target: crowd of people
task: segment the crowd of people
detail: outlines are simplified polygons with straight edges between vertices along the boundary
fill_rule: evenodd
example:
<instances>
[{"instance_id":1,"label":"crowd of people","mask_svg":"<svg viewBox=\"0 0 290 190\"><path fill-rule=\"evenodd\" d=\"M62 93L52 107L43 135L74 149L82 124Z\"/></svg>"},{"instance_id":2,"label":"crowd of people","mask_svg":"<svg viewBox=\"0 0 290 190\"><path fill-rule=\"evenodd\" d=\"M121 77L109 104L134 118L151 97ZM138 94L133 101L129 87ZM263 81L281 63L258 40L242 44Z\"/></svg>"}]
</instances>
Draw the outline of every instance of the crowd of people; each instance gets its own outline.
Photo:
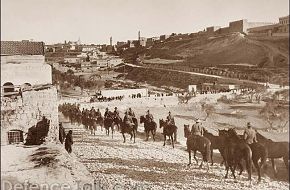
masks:
<instances>
[{"instance_id":1,"label":"crowd of people","mask_svg":"<svg viewBox=\"0 0 290 190\"><path fill-rule=\"evenodd\" d=\"M119 100L119 101L123 100L124 96L109 97L105 97L103 96L99 97L95 97L95 96L91 98L90 101L91 102L107 102L115 100Z\"/></svg>"}]
</instances>

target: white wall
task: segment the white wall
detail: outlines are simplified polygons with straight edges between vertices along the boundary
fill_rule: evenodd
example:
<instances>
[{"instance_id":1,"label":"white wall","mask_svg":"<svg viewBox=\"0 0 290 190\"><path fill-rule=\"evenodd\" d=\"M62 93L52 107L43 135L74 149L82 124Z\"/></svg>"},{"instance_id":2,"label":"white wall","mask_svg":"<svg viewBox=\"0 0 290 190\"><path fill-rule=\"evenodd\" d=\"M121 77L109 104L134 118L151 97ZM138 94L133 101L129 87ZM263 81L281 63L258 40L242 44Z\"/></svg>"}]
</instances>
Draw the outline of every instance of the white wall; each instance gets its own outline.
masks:
<instances>
[{"instance_id":1,"label":"white wall","mask_svg":"<svg viewBox=\"0 0 290 190\"><path fill-rule=\"evenodd\" d=\"M102 96L107 97L112 97L121 96L128 97L130 96L131 98L133 94L138 95L136 94L140 93L142 97L147 97L148 95L148 89L124 89L120 90L102 90L101 92Z\"/></svg>"},{"instance_id":2,"label":"white wall","mask_svg":"<svg viewBox=\"0 0 290 190\"><path fill-rule=\"evenodd\" d=\"M7 82L11 82L15 85L21 85L25 83L30 83L31 85L46 84L52 84L52 71L51 66L45 63L44 60L44 56L1 56L1 86L3 86L3 84Z\"/></svg>"}]
</instances>

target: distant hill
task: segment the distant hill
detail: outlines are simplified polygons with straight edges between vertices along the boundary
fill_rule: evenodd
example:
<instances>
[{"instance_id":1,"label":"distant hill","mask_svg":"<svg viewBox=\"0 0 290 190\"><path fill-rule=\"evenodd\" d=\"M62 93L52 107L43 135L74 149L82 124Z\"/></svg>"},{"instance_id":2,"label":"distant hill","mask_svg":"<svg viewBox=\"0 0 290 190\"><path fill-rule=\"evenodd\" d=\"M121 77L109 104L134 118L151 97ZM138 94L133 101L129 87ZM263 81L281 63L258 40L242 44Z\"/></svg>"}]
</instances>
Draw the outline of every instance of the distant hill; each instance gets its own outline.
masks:
<instances>
[{"instance_id":1,"label":"distant hill","mask_svg":"<svg viewBox=\"0 0 290 190\"><path fill-rule=\"evenodd\" d=\"M149 49L140 51L127 51L131 53L136 53L143 54L145 60L149 60L157 58L171 60L183 60L183 62L175 63L174 64L185 64L192 66L214 66L228 64L243 64L257 66L262 68L265 67L287 67L289 64L289 37L258 37L260 38L249 37L239 33L235 33L227 35L211 37L205 36L196 37L188 39L173 41L169 40L155 45Z\"/></svg>"}]
</instances>

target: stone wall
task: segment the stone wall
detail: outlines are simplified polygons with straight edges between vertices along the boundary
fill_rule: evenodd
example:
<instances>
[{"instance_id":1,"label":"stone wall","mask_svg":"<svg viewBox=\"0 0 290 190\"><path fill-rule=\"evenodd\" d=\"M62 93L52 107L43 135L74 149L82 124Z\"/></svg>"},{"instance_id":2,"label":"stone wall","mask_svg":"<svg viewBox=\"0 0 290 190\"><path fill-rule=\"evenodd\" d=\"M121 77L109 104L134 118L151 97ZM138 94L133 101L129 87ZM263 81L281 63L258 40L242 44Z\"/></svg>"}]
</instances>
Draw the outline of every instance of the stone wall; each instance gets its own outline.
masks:
<instances>
[{"instance_id":1,"label":"stone wall","mask_svg":"<svg viewBox=\"0 0 290 190\"><path fill-rule=\"evenodd\" d=\"M23 92L22 97L18 96L14 98L6 97L1 97L1 145L4 145L8 143L8 139L7 132L14 129L23 131L25 135L28 131L28 129L39 122L44 115L50 122L50 127L48 135L46 140L50 142L56 142L58 138L58 113L57 92L56 87L52 86L46 89L35 91L35 90ZM26 137L24 134L24 140Z\"/></svg>"}]
</instances>

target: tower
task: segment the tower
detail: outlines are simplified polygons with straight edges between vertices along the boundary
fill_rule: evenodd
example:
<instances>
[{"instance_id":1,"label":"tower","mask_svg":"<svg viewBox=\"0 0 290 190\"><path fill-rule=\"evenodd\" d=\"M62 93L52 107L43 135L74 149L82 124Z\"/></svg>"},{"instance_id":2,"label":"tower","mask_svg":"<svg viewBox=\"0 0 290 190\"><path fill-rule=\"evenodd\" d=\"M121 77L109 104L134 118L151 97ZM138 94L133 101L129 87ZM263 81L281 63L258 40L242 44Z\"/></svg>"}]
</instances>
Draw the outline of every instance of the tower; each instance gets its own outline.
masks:
<instances>
[{"instance_id":1,"label":"tower","mask_svg":"<svg viewBox=\"0 0 290 190\"><path fill-rule=\"evenodd\" d=\"M110 46L112 46L112 37L110 37Z\"/></svg>"},{"instance_id":2,"label":"tower","mask_svg":"<svg viewBox=\"0 0 290 190\"><path fill-rule=\"evenodd\" d=\"M141 36L140 35L140 31L138 31L138 41L140 41Z\"/></svg>"}]
</instances>

